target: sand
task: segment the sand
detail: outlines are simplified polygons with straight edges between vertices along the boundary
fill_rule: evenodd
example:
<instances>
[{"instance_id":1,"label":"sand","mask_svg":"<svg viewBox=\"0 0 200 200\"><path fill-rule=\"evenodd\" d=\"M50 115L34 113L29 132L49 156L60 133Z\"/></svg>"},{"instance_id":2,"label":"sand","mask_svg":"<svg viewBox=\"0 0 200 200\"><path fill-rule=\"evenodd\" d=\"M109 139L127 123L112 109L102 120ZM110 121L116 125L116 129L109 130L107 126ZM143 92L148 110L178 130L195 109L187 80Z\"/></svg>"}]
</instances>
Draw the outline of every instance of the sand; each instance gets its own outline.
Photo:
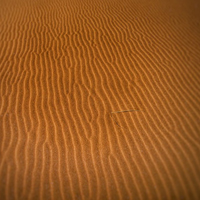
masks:
<instances>
[{"instance_id":1,"label":"sand","mask_svg":"<svg viewBox=\"0 0 200 200\"><path fill-rule=\"evenodd\" d=\"M196 0L172 0L168 1L160 0L42 0L1 0L0 5L0 189L0 199L16 200L38 199L51 200L69 200L74 199L97 200L118 199L127 200L131 199L142 200L200 200L200 33L200 3Z\"/></svg>"}]
</instances>

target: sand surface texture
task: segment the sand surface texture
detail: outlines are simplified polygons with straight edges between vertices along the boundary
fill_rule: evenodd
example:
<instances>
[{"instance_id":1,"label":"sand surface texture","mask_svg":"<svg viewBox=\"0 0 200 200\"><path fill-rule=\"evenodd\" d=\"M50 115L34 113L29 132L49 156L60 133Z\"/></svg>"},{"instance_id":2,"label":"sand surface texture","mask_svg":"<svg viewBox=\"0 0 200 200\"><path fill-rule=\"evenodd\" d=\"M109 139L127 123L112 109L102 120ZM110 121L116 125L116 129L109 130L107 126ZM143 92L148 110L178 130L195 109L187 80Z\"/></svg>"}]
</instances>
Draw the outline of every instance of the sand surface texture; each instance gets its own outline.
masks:
<instances>
[{"instance_id":1,"label":"sand surface texture","mask_svg":"<svg viewBox=\"0 0 200 200\"><path fill-rule=\"evenodd\" d=\"M69 200L73 199L98 200L127 200L131 199L142 200L200 200L200 5L199 1L182 0L31 0L0 0L0 199L15 200L44 200Z\"/></svg>"}]
</instances>

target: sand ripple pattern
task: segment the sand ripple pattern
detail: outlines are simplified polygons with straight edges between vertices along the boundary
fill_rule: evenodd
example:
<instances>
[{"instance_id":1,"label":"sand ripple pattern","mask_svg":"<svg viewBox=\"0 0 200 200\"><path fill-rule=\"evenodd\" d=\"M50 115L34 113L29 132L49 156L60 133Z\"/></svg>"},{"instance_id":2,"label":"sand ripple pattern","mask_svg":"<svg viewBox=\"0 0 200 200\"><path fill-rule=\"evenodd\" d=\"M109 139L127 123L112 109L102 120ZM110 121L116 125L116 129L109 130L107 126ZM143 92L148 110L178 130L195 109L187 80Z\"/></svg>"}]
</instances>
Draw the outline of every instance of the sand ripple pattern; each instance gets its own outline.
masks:
<instances>
[{"instance_id":1,"label":"sand ripple pattern","mask_svg":"<svg viewBox=\"0 0 200 200\"><path fill-rule=\"evenodd\" d=\"M200 58L200 4L195 0L150 1L122 0L3 0L0 3L0 199L15 200L33 199L62 200L80 199L89 200L119 200L173 200L200 200ZM118 111L135 109L140 111L122 112Z\"/></svg>"}]
</instances>

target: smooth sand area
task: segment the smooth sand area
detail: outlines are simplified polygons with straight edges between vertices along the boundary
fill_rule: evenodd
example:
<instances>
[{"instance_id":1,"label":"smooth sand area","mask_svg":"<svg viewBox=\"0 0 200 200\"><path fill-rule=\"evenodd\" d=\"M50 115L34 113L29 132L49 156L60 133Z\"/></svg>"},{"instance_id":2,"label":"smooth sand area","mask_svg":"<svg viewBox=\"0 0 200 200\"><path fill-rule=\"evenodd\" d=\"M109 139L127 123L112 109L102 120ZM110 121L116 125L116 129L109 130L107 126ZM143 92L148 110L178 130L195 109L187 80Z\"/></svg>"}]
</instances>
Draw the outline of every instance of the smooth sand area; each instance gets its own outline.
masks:
<instances>
[{"instance_id":1,"label":"smooth sand area","mask_svg":"<svg viewBox=\"0 0 200 200\"><path fill-rule=\"evenodd\" d=\"M195 0L10 0L0 0L0 200L83 200L200 200L200 2Z\"/></svg>"}]
</instances>

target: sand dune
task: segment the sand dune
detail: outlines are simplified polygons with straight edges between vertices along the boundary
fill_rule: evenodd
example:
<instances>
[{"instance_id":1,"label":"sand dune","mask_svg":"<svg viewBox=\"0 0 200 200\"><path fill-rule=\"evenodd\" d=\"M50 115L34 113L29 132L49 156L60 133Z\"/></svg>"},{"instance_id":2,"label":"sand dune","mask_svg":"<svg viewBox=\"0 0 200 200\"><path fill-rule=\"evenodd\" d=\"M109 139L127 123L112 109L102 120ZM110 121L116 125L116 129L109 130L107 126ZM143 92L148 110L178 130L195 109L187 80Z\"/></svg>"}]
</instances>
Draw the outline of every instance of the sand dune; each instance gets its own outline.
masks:
<instances>
[{"instance_id":1,"label":"sand dune","mask_svg":"<svg viewBox=\"0 0 200 200\"><path fill-rule=\"evenodd\" d=\"M163 1L113 0L32 0L1 0L0 5L0 169L0 199L46 199L67 199L97 199L102 200L111 199L162 200L183 199L196 200L200 199L200 46L200 5L198 1L180 0ZM130 112L120 112L124 110L130 110Z\"/></svg>"}]
</instances>

